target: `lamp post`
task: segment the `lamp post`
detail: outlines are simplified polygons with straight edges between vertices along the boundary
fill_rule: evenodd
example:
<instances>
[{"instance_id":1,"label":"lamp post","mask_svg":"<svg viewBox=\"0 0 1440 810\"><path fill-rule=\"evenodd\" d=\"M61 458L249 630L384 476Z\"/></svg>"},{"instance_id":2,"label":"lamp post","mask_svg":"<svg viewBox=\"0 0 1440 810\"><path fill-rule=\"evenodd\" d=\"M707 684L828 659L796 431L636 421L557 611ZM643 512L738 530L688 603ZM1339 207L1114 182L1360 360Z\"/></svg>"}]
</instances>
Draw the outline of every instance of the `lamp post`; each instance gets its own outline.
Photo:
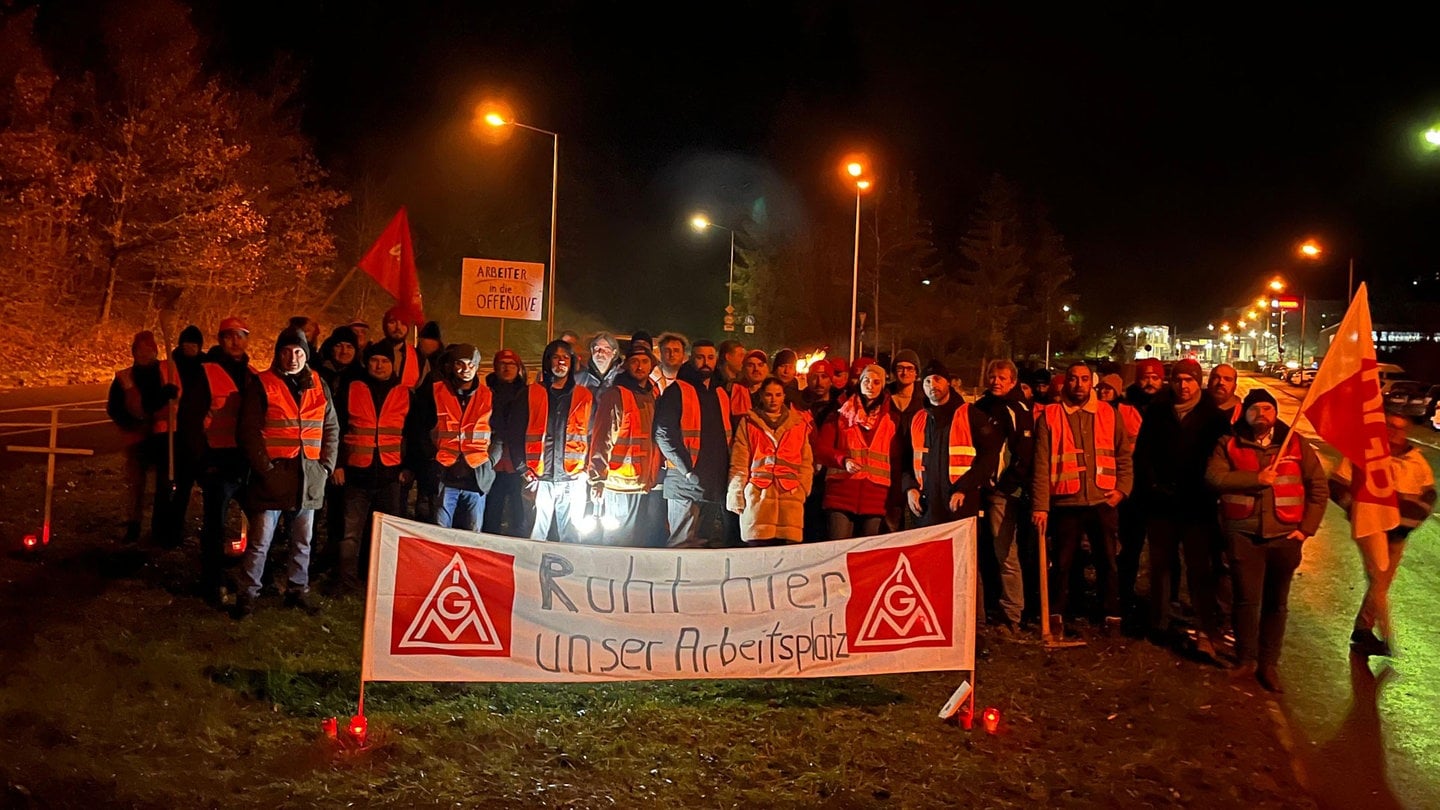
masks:
<instances>
[{"instance_id":1,"label":"lamp post","mask_svg":"<svg viewBox=\"0 0 1440 810\"><path fill-rule=\"evenodd\" d=\"M727 289L727 303L726 312L727 316L733 316L733 277L734 263L735 231L731 228L719 225L713 222L704 214L696 214L691 219L691 227L698 232L703 232L707 229L712 228L724 230L729 233L730 250Z\"/></svg>"},{"instance_id":2,"label":"lamp post","mask_svg":"<svg viewBox=\"0 0 1440 810\"><path fill-rule=\"evenodd\" d=\"M555 290L557 285L556 262L556 251L558 187L558 133L519 122L513 119L507 119L498 112L489 112L484 117L485 123L496 127L508 125L550 136L553 142L552 161L552 182L550 232L549 281L546 292L547 304L547 330L546 335L547 343L554 339L554 312Z\"/></svg>"},{"instance_id":3,"label":"lamp post","mask_svg":"<svg viewBox=\"0 0 1440 810\"><path fill-rule=\"evenodd\" d=\"M1310 239L1301 244L1297 250L1300 256L1309 260L1318 260L1324 255L1324 247L1314 240ZM1347 304L1353 299L1354 281L1354 272L1355 260L1351 256L1347 263L1348 267L1347 278Z\"/></svg>"},{"instance_id":4,"label":"lamp post","mask_svg":"<svg viewBox=\"0 0 1440 810\"><path fill-rule=\"evenodd\" d=\"M871 181L863 177L866 168L859 160L847 162L844 167L845 174L854 181L856 193L854 255L852 277L852 299L849 360L853 365L857 352L858 332L858 278L860 235L860 213L861 195L871 187Z\"/></svg>"}]
</instances>

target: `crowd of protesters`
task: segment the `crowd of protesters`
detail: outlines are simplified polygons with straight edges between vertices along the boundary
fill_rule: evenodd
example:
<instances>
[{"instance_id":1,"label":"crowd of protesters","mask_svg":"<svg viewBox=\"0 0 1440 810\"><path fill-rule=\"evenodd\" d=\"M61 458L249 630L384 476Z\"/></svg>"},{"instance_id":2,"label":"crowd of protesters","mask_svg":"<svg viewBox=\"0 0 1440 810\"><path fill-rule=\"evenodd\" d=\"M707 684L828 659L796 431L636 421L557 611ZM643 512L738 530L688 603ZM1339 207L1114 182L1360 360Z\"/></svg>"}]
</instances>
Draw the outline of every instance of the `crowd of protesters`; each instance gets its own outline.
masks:
<instances>
[{"instance_id":1,"label":"crowd of protesters","mask_svg":"<svg viewBox=\"0 0 1440 810\"><path fill-rule=\"evenodd\" d=\"M1290 582L1334 488L1311 446L1279 419L1274 397L1262 386L1239 398L1235 368L1217 364L1207 380L1196 360L1139 360L1128 388L1117 364L1077 364L1027 380L1009 359L990 362L979 398L967 402L949 368L904 348L891 358L809 362L801 378L798 355L675 335L597 333L585 341L569 331L546 346L533 380L516 352L500 349L482 378L483 353L470 343L444 344L436 322L424 324L412 346L411 325L391 309L375 342L361 321L338 327L319 345L319 324L299 316L277 337L269 363L254 365L247 351L250 330L240 318L223 319L208 353L200 329L189 325L166 361L150 331L134 337L134 365L117 373L108 410L129 437L127 543L139 540L147 469L156 477L151 536L159 546L180 546L192 487L202 489L199 590L207 600L243 619L271 580L289 606L315 612L310 578L323 574L337 593L358 591L366 580L371 515L378 510L450 527L554 542L721 549L865 537L979 516L980 616L1003 637L1026 633L1039 613L1038 538L1048 542L1048 626L1055 637L1084 624L1104 633L1144 635L1282 691L1276 668L1283 639ZM1389 655L1388 589L1408 531L1429 513L1436 496L1430 469L1397 428L1390 437L1407 522L1366 546L1367 591L1351 642L1363 654ZM268 553L284 536L285 567L267 571ZM237 542L226 516L237 499L244 509ZM1148 561L1148 588L1137 588L1142 558ZM1189 616L1178 598L1183 573Z\"/></svg>"}]
</instances>

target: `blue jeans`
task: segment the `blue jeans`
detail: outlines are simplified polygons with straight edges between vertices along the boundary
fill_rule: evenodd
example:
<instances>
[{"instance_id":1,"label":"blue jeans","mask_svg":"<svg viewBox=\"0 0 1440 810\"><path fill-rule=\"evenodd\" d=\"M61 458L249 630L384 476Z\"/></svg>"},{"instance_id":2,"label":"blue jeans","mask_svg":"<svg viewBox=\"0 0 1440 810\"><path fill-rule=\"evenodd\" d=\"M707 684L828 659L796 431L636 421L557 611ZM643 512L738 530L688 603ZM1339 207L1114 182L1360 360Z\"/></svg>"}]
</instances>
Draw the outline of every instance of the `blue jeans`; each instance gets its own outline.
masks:
<instances>
[{"instance_id":1,"label":"blue jeans","mask_svg":"<svg viewBox=\"0 0 1440 810\"><path fill-rule=\"evenodd\" d=\"M436 517L436 524L441 527L474 530L479 530L487 496L483 493L448 487L444 487L438 502Z\"/></svg>"},{"instance_id":2,"label":"blue jeans","mask_svg":"<svg viewBox=\"0 0 1440 810\"><path fill-rule=\"evenodd\" d=\"M250 530L249 543L243 565L242 593L253 599L260 594L267 557L282 510L266 510L249 514ZM306 593L308 589L308 572L315 511L311 509L294 510L290 526L290 550L286 573L286 592Z\"/></svg>"}]
</instances>

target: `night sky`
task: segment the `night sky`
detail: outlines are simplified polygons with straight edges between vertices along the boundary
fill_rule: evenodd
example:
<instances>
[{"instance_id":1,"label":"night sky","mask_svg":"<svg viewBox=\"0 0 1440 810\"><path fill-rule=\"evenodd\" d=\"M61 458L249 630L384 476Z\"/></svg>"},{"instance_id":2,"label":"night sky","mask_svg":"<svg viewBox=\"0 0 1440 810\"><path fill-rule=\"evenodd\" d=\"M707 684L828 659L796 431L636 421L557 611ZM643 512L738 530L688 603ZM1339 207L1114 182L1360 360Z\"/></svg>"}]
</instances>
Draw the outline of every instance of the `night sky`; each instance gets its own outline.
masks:
<instances>
[{"instance_id":1,"label":"night sky","mask_svg":"<svg viewBox=\"0 0 1440 810\"><path fill-rule=\"evenodd\" d=\"M985 178L998 170L1048 206L1074 257L1081 311L1098 321L1157 321L1202 328L1223 306L1247 301L1277 269L1303 280L1318 298L1344 296L1346 257L1353 254L1376 299L1417 290L1410 280L1440 269L1429 241L1440 207L1440 155L1421 154L1418 133L1440 116L1440 75L1422 25L1389 20L1383 38L1368 35L1373 19L1332 16L1264 20L1216 6L1139 2L1117 12L1092 3L1016 10L947 3L672 4L641 12L639 4L293 2L198 3L195 17L216 68L251 77L284 55L303 69L304 123L326 165L347 185L367 176L409 205L421 247L473 239L474 222L507 222L532 249L515 258L544 261L548 247L549 139L533 136L491 145L467 136L471 108L482 97L508 99L521 120L561 133L560 296L623 327L676 296L723 302L724 239L698 240L682 227L688 212L702 204L721 220L762 198L777 218L796 227L851 222L854 199L834 176L840 154L859 146L877 157L879 181L913 170L942 250L954 252ZM1295 243L1312 234L1331 247L1329 261L1303 270L1290 256Z\"/></svg>"}]
</instances>

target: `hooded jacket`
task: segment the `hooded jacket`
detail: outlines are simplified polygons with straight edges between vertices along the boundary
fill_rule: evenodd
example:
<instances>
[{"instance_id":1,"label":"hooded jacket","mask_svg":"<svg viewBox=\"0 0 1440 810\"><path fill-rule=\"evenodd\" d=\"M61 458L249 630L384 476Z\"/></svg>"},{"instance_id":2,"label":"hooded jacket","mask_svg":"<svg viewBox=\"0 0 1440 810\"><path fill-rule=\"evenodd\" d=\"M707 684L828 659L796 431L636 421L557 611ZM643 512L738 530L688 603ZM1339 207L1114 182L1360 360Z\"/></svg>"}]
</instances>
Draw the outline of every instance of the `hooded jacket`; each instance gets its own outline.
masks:
<instances>
[{"instance_id":1,"label":"hooded jacket","mask_svg":"<svg viewBox=\"0 0 1440 810\"><path fill-rule=\"evenodd\" d=\"M547 344L542 355L539 384L543 386L547 399L546 429L542 451L544 472L540 478L553 482L570 481L573 477L564 470L565 454L564 450L566 426L574 403L576 385L576 371L573 366L574 352L567 342L557 339ZM529 395L521 395L513 408L512 420L518 427L520 440L525 442L530 413ZM567 374L559 388L552 387L557 378L551 371L552 360L556 352L563 347L568 351L572 360L571 372Z\"/></svg>"},{"instance_id":2,"label":"hooded jacket","mask_svg":"<svg viewBox=\"0 0 1440 810\"><path fill-rule=\"evenodd\" d=\"M623 371L624 359L619 350L619 343L607 333L603 333L595 339L607 341L615 350L611 365L604 373L596 366L593 351L585 369L575 373L576 384L589 388L598 403L599 398L603 391L613 386Z\"/></svg>"},{"instance_id":3,"label":"hooded jacket","mask_svg":"<svg viewBox=\"0 0 1440 810\"><path fill-rule=\"evenodd\" d=\"M1010 497L1020 497L1030 485L1034 455L1034 415L1018 384L1003 396L987 392L974 404L987 414L1004 435L1004 442L997 460L991 490Z\"/></svg>"},{"instance_id":4,"label":"hooded jacket","mask_svg":"<svg viewBox=\"0 0 1440 810\"><path fill-rule=\"evenodd\" d=\"M508 383L500 380L497 361L491 365L495 369L486 375L484 382L492 393L492 434L500 439L504 448L503 456L492 455L497 472L517 472L524 469L525 417L529 414L526 405L527 373L522 362L519 366L516 379Z\"/></svg>"}]
</instances>

